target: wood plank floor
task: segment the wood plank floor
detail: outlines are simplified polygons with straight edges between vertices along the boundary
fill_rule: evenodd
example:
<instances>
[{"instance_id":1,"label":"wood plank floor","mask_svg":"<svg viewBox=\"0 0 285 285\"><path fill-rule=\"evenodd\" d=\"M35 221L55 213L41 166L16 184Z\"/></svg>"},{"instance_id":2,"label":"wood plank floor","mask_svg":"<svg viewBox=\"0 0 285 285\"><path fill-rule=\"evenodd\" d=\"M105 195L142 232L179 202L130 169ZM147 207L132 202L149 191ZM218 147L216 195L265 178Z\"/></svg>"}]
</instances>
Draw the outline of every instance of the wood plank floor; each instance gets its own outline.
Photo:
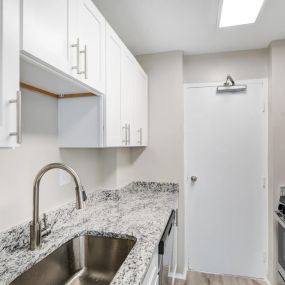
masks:
<instances>
[{"instance_id":1,"label":"wood plank floor","mask_svg":"<svg viewBox=\"0 0 285 285\"><path fill-rule=\"evenodd\" d=\"M180 280L176 280L175 285L266 285L266 283L262 281L254 279L244 278L240 277L226 276L220 275L210 274L195 272L189 272L187 276L187 280L185 281Z\"/></svg>"}]
</instances>

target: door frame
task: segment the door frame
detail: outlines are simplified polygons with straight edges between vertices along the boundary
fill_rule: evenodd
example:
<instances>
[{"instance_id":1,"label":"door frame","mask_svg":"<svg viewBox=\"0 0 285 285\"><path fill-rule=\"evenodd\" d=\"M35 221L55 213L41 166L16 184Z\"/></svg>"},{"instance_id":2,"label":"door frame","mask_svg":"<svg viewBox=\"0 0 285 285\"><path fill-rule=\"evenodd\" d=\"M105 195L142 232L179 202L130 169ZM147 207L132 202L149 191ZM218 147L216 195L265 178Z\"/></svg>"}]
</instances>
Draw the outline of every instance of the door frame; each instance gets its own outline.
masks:
<instances>
[{"instance_id":1,"label":"door frame","mask_svg":"<svg viewBox=\"0 0 285 285\"><path fill-rule=\"evenodd\" d=\"M264 190L267 194L267 209L266 207L267 215L267 232L266 267L266 276L268 275L269 263L269 250L270 246L269 244L270 224L269 201L270 203L269 190L269 183L268 181L270 176L269 165L269 146L270 148L269 139L269 100L268 102L269 95L269 91L268 78L261 78L259 79L237 80L235 81L238 86L238 84L261 83L264 87L264 109L260 111L265 112L265 131L264 152L265 164L264 166L266 170L265 175L266 175L264 183ZM190 269L189 262L189 211L189 206L188 208L189 200L189 187L190 185L187 172L185 156L185 146L186 148L185 139L184 135L184 178L185 200L185 234L186 238L185 243L186 255L185 257L188 271ZM186 91L190 88L195 88L216 87L224 84L224 82L218 81L213 82L187 83L183 83L183 100L187 96ZM184 118L183 119L184 124L183 125L183 134L185 134L185 126L186 128L185 119L185 103L183 103Z\"/></svg>"}]
</instances>

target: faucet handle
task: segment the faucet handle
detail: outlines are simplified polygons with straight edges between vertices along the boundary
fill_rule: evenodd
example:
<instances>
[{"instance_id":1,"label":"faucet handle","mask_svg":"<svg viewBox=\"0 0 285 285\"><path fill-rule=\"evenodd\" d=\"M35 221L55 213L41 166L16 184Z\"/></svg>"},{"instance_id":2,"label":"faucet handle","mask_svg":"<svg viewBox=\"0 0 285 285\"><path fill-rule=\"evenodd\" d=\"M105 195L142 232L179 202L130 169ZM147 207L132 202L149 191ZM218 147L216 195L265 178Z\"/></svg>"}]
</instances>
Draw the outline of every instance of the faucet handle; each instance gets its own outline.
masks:
<instances>
[{"instance_id":1,"label":"faucet handle","mask_svg":"<svg viewBox=\"0 0 285 285\"><path fill-rule=\"evenodd\" d=\"M41 235L42 237L47 235L51 233L51 229L49 228L48 227L47 220L47 216L45 212L43 215L43 223L44 227L41 232Z\"/></svg>"},{"instance_id":2,"label":"faucet handle","mask_svg":"<svg viewBox=\"0 0 285 285\"><path fill-rule=\"evenodd\" d=\"M86 201L87 199L87 195L83 186L82 187L82 195L83 201Z\"/></svg>"},{"instance_id":3,"label":"faucet handle","mask_svg":"<svg viewBox=\"0 0 285 285\"><path fill-rule=\"evenodd\" d=\"M44 228L45 230L48 226L47 225L47 215L45 212L43 215L43 222Z\"/></svg>"}]
</instances>

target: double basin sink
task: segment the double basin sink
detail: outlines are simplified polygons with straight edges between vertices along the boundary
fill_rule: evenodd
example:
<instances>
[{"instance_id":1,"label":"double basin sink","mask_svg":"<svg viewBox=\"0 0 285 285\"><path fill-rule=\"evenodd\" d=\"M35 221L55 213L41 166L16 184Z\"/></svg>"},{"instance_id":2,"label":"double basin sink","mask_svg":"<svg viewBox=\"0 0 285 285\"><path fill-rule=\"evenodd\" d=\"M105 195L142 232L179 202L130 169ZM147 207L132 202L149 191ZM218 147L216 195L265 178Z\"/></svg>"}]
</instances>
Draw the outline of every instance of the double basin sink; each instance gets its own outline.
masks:
<instances>
[{"instance_id":1,"label":"double basin sink","mask_svg":"<svg viewBox=\"0 0 285 285\"><path fill-rule=\"evenodd\" d=\"M99 285L106 285L110 283L133 247L135 243L135 239L124 239L108 237L87 235L74 238L64 244L20 276L11 283L13 285L24 285L29 284L38 285L60 285L64 284L75 285L88 284Z\"/></svg>"}]
</instances>

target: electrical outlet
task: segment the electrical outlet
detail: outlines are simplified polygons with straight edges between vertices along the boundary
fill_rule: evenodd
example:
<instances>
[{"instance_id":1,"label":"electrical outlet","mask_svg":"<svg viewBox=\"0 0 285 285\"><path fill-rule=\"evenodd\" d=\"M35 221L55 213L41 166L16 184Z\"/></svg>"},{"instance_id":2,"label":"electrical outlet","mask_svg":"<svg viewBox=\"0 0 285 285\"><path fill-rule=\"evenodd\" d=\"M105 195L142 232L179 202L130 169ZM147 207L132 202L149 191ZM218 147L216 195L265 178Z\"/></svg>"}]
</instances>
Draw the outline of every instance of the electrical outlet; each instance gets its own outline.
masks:
<instances>
[{"instance_id":1,"label":"electrical outlet","mask_svg":"<svg viewBox=\"0 0 285 285\"><path fill-rule=\"evenodd\" d=\"M63 170L59 170L59 186L63 186L69 184L71 182L71 178L70 174Z\"/></svg>"},{"instance_id":2,"label":"electrical outlet","mask_svg":"<svg viewBox=\"0 0 285 285\"><path fill-rule=\"evenodd\" d=\"M265 252L263 252L262 259L263 259L263 263L266 264L267 262L267 253Z\"/></svg>"}]
</instances>

